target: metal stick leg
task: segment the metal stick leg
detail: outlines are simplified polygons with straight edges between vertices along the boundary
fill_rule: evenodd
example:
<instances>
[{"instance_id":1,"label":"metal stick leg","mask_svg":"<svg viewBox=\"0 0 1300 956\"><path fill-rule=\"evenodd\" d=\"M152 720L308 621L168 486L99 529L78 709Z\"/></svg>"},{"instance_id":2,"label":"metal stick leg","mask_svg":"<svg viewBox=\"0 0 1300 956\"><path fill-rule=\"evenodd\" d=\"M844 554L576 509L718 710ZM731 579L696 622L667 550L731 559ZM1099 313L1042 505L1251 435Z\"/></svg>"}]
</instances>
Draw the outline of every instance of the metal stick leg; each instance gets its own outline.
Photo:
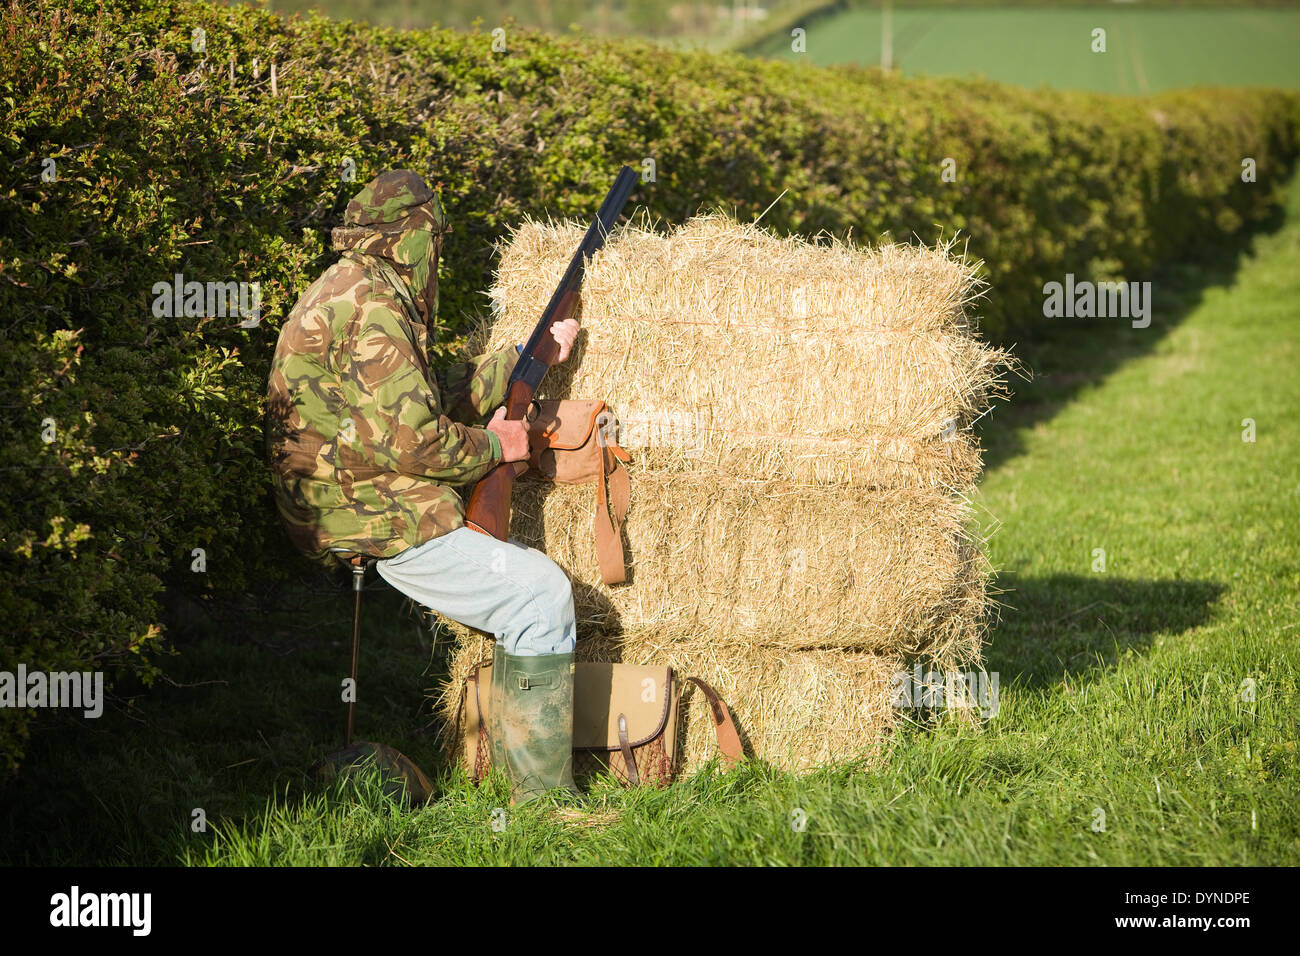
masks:
<instances>
[{"instance_id":1,"label":"metal stick leg","mask_svg":"<svg viewBox=\"0 0 1300 956\"><path fill-rule=\"evenodd\" d=\"M353 742L357 689L362 591L364 582L365 566L359 559L353 565L352 573L353 587L355 593L352 640L351 667L350 671L352 695L348 703L345 739L345 749L350 748Z\"/></svg>"}]
</instances>

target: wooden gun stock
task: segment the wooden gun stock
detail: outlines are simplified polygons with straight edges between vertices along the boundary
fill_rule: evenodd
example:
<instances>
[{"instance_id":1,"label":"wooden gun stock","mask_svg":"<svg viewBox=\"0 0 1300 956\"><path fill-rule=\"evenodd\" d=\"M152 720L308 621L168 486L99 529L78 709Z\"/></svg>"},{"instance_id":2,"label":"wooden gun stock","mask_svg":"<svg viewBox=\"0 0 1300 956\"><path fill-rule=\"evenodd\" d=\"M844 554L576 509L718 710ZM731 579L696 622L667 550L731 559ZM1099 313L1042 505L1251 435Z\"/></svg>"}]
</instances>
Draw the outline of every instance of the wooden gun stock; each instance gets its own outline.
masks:
<instances>
[{"instance_id":1,"label":"wooden gun stock","mask_svg":"<svg viewBox=\"0 0 1300 956\"><path fill-rule=\"evenodd\" d=\"M472 529L504 541L508 536L514 480L528 469L528 461L502 462L494 467L476 485L471 495L466 512L466 524ZM523 420L533 396L532 389L523 382L513 382L507 393L506 420Z\"/></svg>"}]
</instances>

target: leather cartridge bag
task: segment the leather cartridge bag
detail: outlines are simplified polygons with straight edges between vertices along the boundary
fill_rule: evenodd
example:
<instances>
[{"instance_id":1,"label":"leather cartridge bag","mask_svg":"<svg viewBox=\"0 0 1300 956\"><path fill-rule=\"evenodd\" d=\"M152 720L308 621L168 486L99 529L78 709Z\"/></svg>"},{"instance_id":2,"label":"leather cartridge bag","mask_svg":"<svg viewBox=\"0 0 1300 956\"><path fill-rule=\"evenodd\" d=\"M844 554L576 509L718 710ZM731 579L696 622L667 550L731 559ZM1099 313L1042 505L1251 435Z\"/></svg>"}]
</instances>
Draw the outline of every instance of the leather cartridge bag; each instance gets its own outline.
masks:
<instances>
[{"instance_id":1,"label":"leather cartridge bag","mask_svg":"<svg viewBox=\"0 0 1300 956\"><path fill-rule=\"evenodd\" d=\"M540 478L564 484L596 483L593 530L602 579L607 586L623 582L627 579L620 531L630 505L630 478L623 465L632 459L613 437L613 415L602 400L534 400L526 417L530 444L529 470Z\"/></svg>"},{"instance_id":2,"label":"leather cartridge bag","mask_svg":"<svg viewBox=\"0 0 1300 956\"><path fill-rule=\"evenodd\" d=\"M695 684L708 703L724 764L731 767L743 757L742 745L727 706L709 685L696 677L679 681L672 668L663 666L581 662L574 664L574 774L579 776L608 771L628 786L669 785L679 768L678 739L681 695L685 684ZM472 782L481 782L492 768L489 731L491 662L486 660L469 673L463 688L458 724L462 765Z\"/></svg>"}]
</instances>

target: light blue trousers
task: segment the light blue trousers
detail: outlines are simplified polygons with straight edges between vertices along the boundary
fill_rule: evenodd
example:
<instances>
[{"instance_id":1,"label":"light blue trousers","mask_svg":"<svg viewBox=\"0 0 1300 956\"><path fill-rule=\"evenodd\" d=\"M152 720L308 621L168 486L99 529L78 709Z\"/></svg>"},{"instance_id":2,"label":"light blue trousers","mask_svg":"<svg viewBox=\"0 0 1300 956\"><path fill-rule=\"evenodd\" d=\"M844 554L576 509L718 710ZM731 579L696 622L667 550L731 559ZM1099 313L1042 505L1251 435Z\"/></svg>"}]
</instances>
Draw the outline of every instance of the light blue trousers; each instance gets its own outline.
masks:
<instances>
[{"instance_id":1,"label":"light blue trousers","mask_svg":"<svg viewBox=\"0 0 1300 956\"><path fill-rule=\"evenodd\" d=\"M565 573L545 554L513 540L504 542L463 526L376 564L382 577L401 593L455 621L491 633L511 656L531 656L572 653L576 643L576 626L571 584Z\"/></svg>"}]
</instances>

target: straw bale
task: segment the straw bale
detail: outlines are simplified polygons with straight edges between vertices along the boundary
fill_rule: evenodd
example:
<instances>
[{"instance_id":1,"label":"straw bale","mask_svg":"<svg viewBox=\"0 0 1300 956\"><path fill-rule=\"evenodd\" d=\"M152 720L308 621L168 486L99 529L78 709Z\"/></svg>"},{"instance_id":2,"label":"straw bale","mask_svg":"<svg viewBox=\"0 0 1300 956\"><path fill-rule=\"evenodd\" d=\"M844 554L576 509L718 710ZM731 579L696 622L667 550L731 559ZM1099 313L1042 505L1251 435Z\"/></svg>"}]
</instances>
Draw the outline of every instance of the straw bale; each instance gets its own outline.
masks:
<instances>
[{"instance_id":1,"label":"straw bale","mask_svg":"<svg viewBox=\"0 0 1300 956\"><path fill-rule=\"evenodd\" d=\"M632 476L632 506L623 529L629 582L611 587L601 582L592 529L594 488L522 480L515 485L510 537L547 553L572 579L579 634L655 633L666 641L688 641L705 635L721 646L762 644L775 648L853 648L891 654L919 654L961 661L977 658L987 562L969 532L970 504L963 498L931 492L814 486L641 471Z\"/></svg>"},{"instance_id":2,"label":"straw bale","mask_svg":"<svg viewBox=\"0 0 1300 956\"><path fill-rule=\"evenodd\" d=\"M519 480L513 498L511 537L546 552L571 577L578 621L578 659L664 664L712 683L731 707L748 750L784 769L803 770L840 759L875 754L897 715L890 703L890 677L922 657L941 670L979 664L992 575L966 497L982 466L972 425L1004 391L1012 356L978 340L966 317L979 288L974 266L941 247L886 246L868 250L837 241L812 243L706 215L668 234L637 226L619 228L587 268L582 297L583 333L570 360L547 373L542 397L605 399L619 419L618 439L631 453L632 506L623 530L630 580L612 588L601 583L591 530L595 488ZM527 339L582 235L579 225L529 222L520 227L502 253L490 318L478 331L476 345L486 351ZM490 653L490 638L452 622L459 644L439 704L450 739L464 676ZM702 766L717 750L712 725L699 694L686 694L685 769Z\"/></svg>"},{"instance_id":3,"label":"straw bale","mask_svg":"<svg viewBox=\"0 0 1300 956\"><path fill-rule=\"evenodd\" d=\"M898 720L890 702L890 680L904 665L896 658L856 652L721 648L706 640L688 643L662 643L650 636L579 640L577 660L670 665L679 678L695 675L710 683L729 706L747 754L761 758L786 771L806 771L834 761L878 757L885 732ZM683 693L679 740L682 772L696 771L717 754L716 737L706 699L691 685ZM444 743L449 759L460 760L460 743L453 733L463 680L477 663L491 658L491 640L475 638L461 643L454 656L450 677L435 708L444 717Z\"/></svg>"},{"instance_id":4,"label":"straw bale","mask_svg":"<svg viewBox=\"0 0 1300 956\"><path fill-rule=\"evenodd\" d=\"M569 361L550 370L541 392L548 398L604 398L619 419L619 441L654 468L850 484L964 488L979 474L979 448L969 427L1003 390L1009 355L974 338L964 313L979 287L972 266L938 248L887 246L868 251L838 242L816 244L776 235L720 217L700 217L668 235L629 226L617 231L589 265L583 285L581 319L585 330ZM489 350L526 340L583 234L579 225L529 222L518 229L502 253L493 294L494 318L479 331L477 345Z\"/></svg>"}]
</instances>

